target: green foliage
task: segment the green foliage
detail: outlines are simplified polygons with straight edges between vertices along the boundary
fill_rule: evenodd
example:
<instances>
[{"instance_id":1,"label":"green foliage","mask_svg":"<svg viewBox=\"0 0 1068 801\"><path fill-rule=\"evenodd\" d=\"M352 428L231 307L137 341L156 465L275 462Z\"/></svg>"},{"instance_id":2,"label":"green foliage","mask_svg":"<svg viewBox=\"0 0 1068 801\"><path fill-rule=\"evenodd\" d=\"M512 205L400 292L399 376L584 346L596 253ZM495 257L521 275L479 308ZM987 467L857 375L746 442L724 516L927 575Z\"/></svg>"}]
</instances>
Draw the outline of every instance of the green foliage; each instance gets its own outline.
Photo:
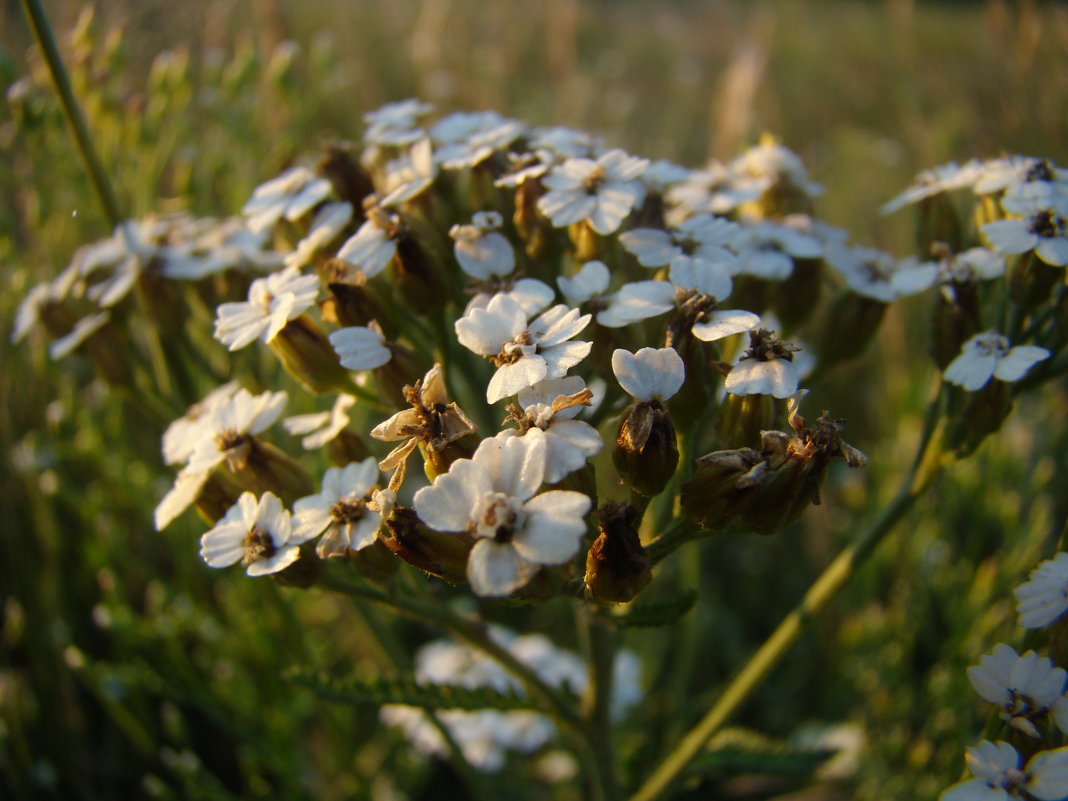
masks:
<instances>
[{"instance_id":1,"label":"green foliage","mask_svg":"<svg viewBox=\"0 0 1068 801\"><path fill-rule=\"evenodd\" d=\"M628 609L626 613L615 616L612 620L615 625L622 628L652 628L671 625L675 623L692 609L697 599L698 594L696 590L690 589L664 601L635 603Z\"/></svg>"}]
</instances>

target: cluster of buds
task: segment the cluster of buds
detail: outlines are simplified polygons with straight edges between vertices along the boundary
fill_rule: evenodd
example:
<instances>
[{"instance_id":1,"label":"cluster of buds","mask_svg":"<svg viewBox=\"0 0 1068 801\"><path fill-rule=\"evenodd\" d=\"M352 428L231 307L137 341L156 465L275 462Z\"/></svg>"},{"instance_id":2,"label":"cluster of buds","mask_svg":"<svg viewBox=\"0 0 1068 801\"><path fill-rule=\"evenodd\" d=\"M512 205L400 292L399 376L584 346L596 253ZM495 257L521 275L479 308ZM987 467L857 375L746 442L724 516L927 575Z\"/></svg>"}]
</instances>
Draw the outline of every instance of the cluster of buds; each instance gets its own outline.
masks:
<instances>
[{"instance_id":1,"label":"cluster of buds","mask_svg":"<svg viewBox=\"0 0 1068 801\"><path fill-rule=\"evenodd\" d=\"M945 341L936 347L948 380L969 389L1022 377L1049 350L1015 344L983 330L970 283L999 275L997 253L1021 253L1025 237L1044 268L1062 263L1063 196L1056 189L1000 189L1022 209L1026 237L1013 217L985 222L983 254L939 249L936 262L921 264L850 244L846 234L810 216L818 193L797 155L768 138L733 161L692 170L607 148L582 131L532 127L492 112L452 114L427 125L428 105L410 99L367 114L363 146L335 144L318 163L295 166L255 189L240 218L220 222L179 217L123 224L109 240L82 250L63 276L34 290L18 312L16 340L41 327L54 337L56 356L83 347L110 380L135 388L146 384L103 360L119 346L136 353L144 330L152 331L186 396L207 382L197 362L259 386L281 379L249 351L262 342L293 380L288 392L249 393L234 382L210 394L167 430L165 460L182 468L155 516L160 529L194 504L213 526L202 541L202 555L212 567L242 562L250 574L290 573L304 561L345 561L385 579L401 560L482 595L539 597L576 590L604 603L631 600L651 579L647 539L677 504L700 526L771 533L794 521L818 495L832 457L860 467L866 459L840 438L841 424L826 413L810 426L797 413L798 384L863 351L891 301L937 284L955 322L941 327L966 350L955 358ZM1042 318L1037 308L1020 316L1013 339L1063 336L1060 320ZM302 413L283 422L301 446L267 436L298 384ZM1033 301L1050 279L1033 265L1012 297ZM194 323L205 303L214 309L213 345ZM838 274L838 296L823 298L827 272ZM695 461L682 455L722 448ZM144 314L145 326L120 324ZM407 469L417 453L424 470Z\"/></svg>"}]
</instances>

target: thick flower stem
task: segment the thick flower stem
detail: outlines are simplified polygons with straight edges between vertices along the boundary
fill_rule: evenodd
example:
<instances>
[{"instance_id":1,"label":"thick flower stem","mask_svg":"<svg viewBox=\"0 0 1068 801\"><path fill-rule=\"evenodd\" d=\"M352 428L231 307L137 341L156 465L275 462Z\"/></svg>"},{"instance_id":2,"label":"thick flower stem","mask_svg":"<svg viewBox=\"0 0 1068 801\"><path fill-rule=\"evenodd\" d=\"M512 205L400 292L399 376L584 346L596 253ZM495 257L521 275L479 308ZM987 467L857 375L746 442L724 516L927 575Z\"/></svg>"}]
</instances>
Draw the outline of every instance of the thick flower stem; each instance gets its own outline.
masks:
<instances>
[{"instance_id":1,"label":"thick flower stem","mask_svg":"<svg viewBox=\"0 0 1068 801\"><path fill-rule=\"evenodd\" d=\"M39 48L46 62L61 103L64 115L105 216L112 227L118 226L122 219L114 192L90 137L88 127L73 92L69 77L60 55L46 14L39 0L22 0L23 9Z\"/></svg>"},{"instance_id":2,"label":"thick flower stem","mask_svg":"<svg viewBox=\"0 0 1068 801\"><path fill-rule=\"evenodd\" d=\"M896 495L866 532L857 540L842 551L810 588L799 604L787 616L738 674L713 706L682 740L631 798L630 801L651 801L665 793L690 762L768 676L799 638L807 622L818 614L837 593L882 540L904 516L930 485L934 476L946 462L941 459L938 446L929 450L929 445L936 440L936 423L941 403L941 389L928 405L924 429L913 465Z\"/></svg>"}]
</instances>

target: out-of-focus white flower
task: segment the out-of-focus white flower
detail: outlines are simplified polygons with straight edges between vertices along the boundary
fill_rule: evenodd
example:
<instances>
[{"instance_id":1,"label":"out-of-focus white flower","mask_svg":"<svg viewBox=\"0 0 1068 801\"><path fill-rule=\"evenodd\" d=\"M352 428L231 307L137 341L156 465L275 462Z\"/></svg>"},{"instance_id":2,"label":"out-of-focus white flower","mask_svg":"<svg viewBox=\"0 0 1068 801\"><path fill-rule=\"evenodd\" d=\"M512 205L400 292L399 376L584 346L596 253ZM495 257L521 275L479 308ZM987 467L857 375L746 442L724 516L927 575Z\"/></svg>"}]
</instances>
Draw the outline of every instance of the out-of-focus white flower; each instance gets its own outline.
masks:
<instances>
[{"instance_id":1,"label":"out-of-focus white flower","mask_svg":"<svg viewBox=\"0 0 1068 801\"><path fill-rule=\"evenodd\" d=\"M366 209L367 219L352 237L350 237L341 247L335 257L360 269L367 278L373 277L382 271L392 260L397 250L397 239L402 231L400 219L397 215L387 212L379 205L372 204Z\"/></svg>"},{"instance_id":2,"label":"out-of-focus white flower","mask_svg":"<svg viewBox=\"0 0 1068 801\"><path fill-rule=\"evenodd\" d=\"M383 519L378 510L371 508L372 490L380 477L375 457L369 457L361 462L352 462L344 468L329 467L324 474L321 493L296 500L293 509L293 533L302 542L324 534L317 546L317 553L322 558L345 555L350 551L358 551L375 543Z\"/></svg>"},{"instance_id":3,"label":"out-of-focus white flower","mask_svg":"<svg viewBox=\"0 0 1068 801\"><path fill-rule=\"evenodd\" d=\"M973 191L979 195L993 194L1011 189L1015 185L1031 181L1033 175L1044 173L1052 177L1049 163L1037 158L1018 155L1010 155L981 162L973 183Z\"/></svg>"},{"instance_id":4,"label":"out-of-focus white flower","mask_svg":"<svg viewBox=\"0 0 1068 801\"><path fill-rule=\"evenodd\" d=\"M619 238L624 247L634 255L644 267L670 266L673 272L705 270L723 277L715 290L706 293L722 299L730 293L730 274L735 268L736 256L725 248L732 244L740 229L736 223L707 214L700 214L689 218L674 229L667 231L656 229L635 229L621 234Z\"/></svg>"},{"instance_id":5,"label":"out-of-focus white flower","mask_svg":"<svg viewBox=\"0 0 1068 801\"><path fill-rule=\"evenodd\" d=\"M1044 561L1030 573L1029 580L1014 590L1019 616L1019 626L1026 628L1039 628L1049 625L1061 617L1068 609L1068 553L1060 552L1052 559Z\"/></svg>"},{"instance_id":6,"label":"out-of-focus white flower","mask_svg":"<svg viewBox=\"0 0 1068 801\"><path fill-rule=\"evenodd\" d=\"M1033 720L1051 714L1060 728L1068 733L1068 699L1064 696L1068 673L1062 668L1054 667L1052 660L1039 656L1033 651L1028 651L1021 656L1007 644L998 644L991 653L981 657L979 665L968 668L967 675L977 693L985 699L1001 708L1000 715L1011 726L1034 738L1041 738L1040 733Z\"/></svg>"},{"instance_id":7,"label":"out-of-focus white flower","mask_svg":"<svg viewBox=\"0 0 1068 801\"><path fill-rule=\"evenodd\" d=\"M432 104L413 99L408 99L389 103L374 111L365 113L363 118L368 127L363 137L367 144L389 146L402 146L410 144L424 136L423 129L417 125L417 119L430 113L435 109Z\"/></svg>"},{"instance_id":8,"label":"out-of-focus white flower","mask_svg":"<svg viewBox=\"0 0 1068 801\"><path fill-rule=\"evenodd\" d=\"M205 419L186 469L191 473L206 473L225 460L236 466L243 463L247 455L251 437L265 430L279 418L287 400L287 392L267 392L254 396L245 389L239 389L235 394L216 405Z\"/></svg>"},{"instance_id":9,"label":"out-of-focus white flower","mask_svg":"<svg viewBox=\"0 0 1068 801\"><path fill-rule=\"evenodd\" d=\"M690 178L691 170L668 160L660 159L650 163L641 177L643 184L649 189L656 192L663 193L672 187L685 181Z\"/></svg>"},{"instance_id":10,"label":"out-of-focus white flower","mask_svg":"<svg viewBox=\"0 0 1068 801\"><path fill-rule=\"evenodd\" d=\"M967 749L966 760L974 778L951 786L940 795L939 801L1005 801L1034 798L1040 801L1063 801L1068 790L1068 746L1037 753L1022 767L1019 754L1010 743L981 741L978 745Z\"/></svg>"},{"instance_id":11,"label":"out-of-focus white flower","mask_svg":"<svg viewBox=\"0 0 1068 801\"><path fill-rule=\"evenodd\" d=\"M318 204L329 197L332 191L330 182L304 167L294 167L256 188L251 198L241 210L248 219L249 229L257 232L267 229L283 218L292 222L297 221Z\"/></svg>"},{"instance_id":12,"label":"out-of-focus white flower","mask_svg":"<svg viewBox=\"0 0 1068 801\"><path fill-rule=\"evenodd\" d=\"M765 136L758 145L752 147L736 158L730 165L731 171L737 175L759 180L767 180L769 187L777 183L786 184L800 191L808 197L816 197L823 194L823 187L810 180L803 162L797 154L780 144L772 137Z\"/></svg>"},{"instance_id":13,"label":"out-of-focus white flower","mask_svg":"<svg viewBox=\"0 0 1068 801\"><path fill-rule=\"evenodd\" d=\"M298 242L295 250L284 258L285 267L299 268L311 262L317 253L328 246L340 234L353 218L353 208L350 202L325 203L316 214L306 236Z\"/></svg>"},{"instance_id":14,"label":"out-of-focus white flower","mask_svg":"<svg viewBox=\"0 0 1068 801\"><path fill-rule=\"evenodd\" d=\"M735 275L749 275L770 280L784 280L792 274L794 258L809 259L819 258L824 255L825 245L818 237L796 228L769 221L743 226L733 239L732 246L739 255L734 267Z\"/></svg>"},{"instance_id":15,"label":"out-of-focus white flower","mask_svg":"<svg viewBox=\"0 0 1068 801\"><path fill-rule=\"evenodd\" d=\"M606 298L607 306L597 314L597 324L612 328L622 327L667 312L675 307L676 288L670 281L647 280L624 284L619 290Z\"/></svg>"},{"instance_id":16,"label":"out-of-focus white flower","mask_svg":"<svg viewBox=\"0 0 1068 801\"><path fill-rule=\"evenodd\" d=\"M612 369L621 386L627 393L640 402L668 400L678 392L684 382L685 376L685 368L683 360L673 348L664 348L656 349L647 347L632 353L624 349L616 349L612 355Z\"/></svg>"},{"instance_id":17,"label":"out-of-focus white flower","mask_svg":"<svg viewBox=\"0 0 1068 801\"><path fill-rule=\"evenodd\" d=\"M607 152L595 161L588 158L572 158L554 167L542 182L549 191L538 200L538 209L549 218L554 226L563 227L586 220L594 231L606 236L617 230L623 220L644 196L645 190L638 179L648 164L647 160L631 156L618 148Z\"/></svg>"},{"instance_id":18,"label":"out-of-focus white flower","mask_svg":"<svg viewBox=\"0 0 1068 801\"><path fill-rule=\"evenodd\" d=\"M497 151L507 147L524 132L524 125L516 120L508 119L493 111L478 112L456 112L440 120L430 130L431 139L441 144L434 154L435 161L446 169L462 169L477 166Z\"/></svg>"},{"instance_id":19,"label":"out-of-focus white flower","mask_svg":"<svg viewBox=\"0 0 1068 801\"><path fill-rule=\"evenodd\" d=\"M601 296L607 291L610 281L610 273L606 265L597 259L584 263L580 270L571 277L561 276L557 278L557 283L562 293L569 304L574 307Z\"/></svg>"},{"instance_id":20,"label":"out-of-focus white flower","mask_svg":"<svg viewBox=\"0 0 1068 801\"><path fill-rule=\"evenodd\" d=\"M845 281L847 286L853 291L862 296L888 304L900 296L893 282L893 277L899 267L900 261L888 253L871 248L839 245L828 247L825 260Z\"/></svg>"},{"instance_id":21,"label":"out-of-focus white flower","mask_svg":"<svg viewBox=\"0 0 1068 801\"><path fill-rule=\"evenodd\" d=\"M475 308L456 321L455 328L460 344L490 360L498 367L487 388L487 402L493 403L547 378L559 378L589 354L593 343L568 341L586 327L592 317L561 304L551 308L528 324L526 314L516 301L503 293L493 298L485 308Z\"/></svg>"},{"instance_id":22,"label":"out-of-focus white flower","mask_svg":"<svg viewBox=\"0 0 1068 801\"><path fill-rule=\"evenodd\" d=\"M974 284L982 280L989 280L1002 276L1005 271L1005 258L987 248L977 247L957 254L948 254L939 260L921 263L915 260L904 260L890 277L891 285L899 295L906 296L921 292L937 284L949 288L954 284Z\"/></svg>"},{"instance_id":23,"label":"out-of-focus white flower","mask_svg":"<svg viewBox=\"0 0 1068 801\"><path fill-rule=\"evenodd\" d=\"M1068 209L1047 208L1034 211L1029 217L998 220L985 224L982 229L983 234L994 250L1004 254L1020 254L1032 251L1045 263L1054 266L1068 266Z\"/></svg>"},{"instance_id":24,"label":"out-of-focus white flower","mask_svg":"<svg viewBox=\"0 0 1068 801\"><path fill-rule=\"evenodd\" d=\"M50 357L55 360L61 359L70 353L87 340L110 320L110 314L107 310L96 314L80 319L66 335L55 340L51 344L49 350Z\"/></svg>"},{"instance_id":25,"label":"out-of-focus white flower","mask_svg":"<svg viewBox=\"0 0 1068 801\"><path fill-rule=\"evenodd\" d=\"M363 326L353 326L336 330L329 335L329 340L344 367L350 370L365 370L379 367L390 361L392 355L385 343L384 337L380 329Z\"/></svg>"},{"instance_id":26,"label":"out-of-focus white flower","mask_svg":"<svg viewBox=\"0 0 1068 801\"><path fill-rule=\"evenodd\" d=\"M676 224L693 214L708 213L720 215L729 213L745 203L759 198L767 183L743 179L733 173L723 164L712 160L705 169L691 171L685 180L672 186L667 193L667 200L676 207L669 217L669 222Z\"/></svg>"},{"instance_id":27,"label":"out-of-focus white flower","mask_svg":"<svg viewBox=\"0 0 1068 801\"><path fill-rule=\"evenodd\" d=\"M218 307L214 333L215 338L224 344L232 351L240 349L259 339L268 344L292 320L298 317L315 302L319 288L319 279L315 274L302 275L298 269L291 267L255 281L250 286L247 301L224 303Z\"/></svg>"},{"instance_id":28,"label":"out-of-focus white flower","mask_svg":"<svg viewBox=\"0 0 1068 801\"><path fill-rule=\"evenodd\" d=\"M585 422L574 419L586 406L592 394L586 390L585 381L579 376L566 376L562 378L542 381L518 392L517 400L523 414L516 418L519 437L536 427L543 433L546 444L545 482L555 484L568 474L583 467L585 463L602 449L604 443L594 427ZM511 428L501 434L507 434Z\"/></svg>"},{"instance_id":29,"label":"out-of-focus white flower","mask_svg":"<svg viewBox=\"0 0 1068 801\"><path fill-rule=\"evenodd\" d=\"M974 159L963 165L951 162L924 171L918 174L910 187L881 207L881 214L890 214L908 205L916 203L944 192L962 188L973 184L982 172L982 163Z\"/></svg>"},{"instance_id":30,"label":"out-of-focus white flower","mask_svg":"<svg viewBox=\"0 0 1068 801\"><path fill-rule=\"evenodd\" d=\"M497 230L504 223L498 212L479 212L474 215L470 224L452 226L449 232L450 237L455 241L454 252L458 262L465 273L477 279L487 280L493 277L505 277L515 269L515 255L511 243Z\"/></svg>"},{"instance_id":31,"label":"out-of-focus white flower","mask_svg":"<svg viewBox=\"0 0 1068 801\"><path fill-rule=\"evenodd\" d=\"M280 499L268 491L258 501L253 493L245 492L212 529L202 536L200 543L200 555L210 567L219 568L229 566L241 561L250 577L278 573L299 559L299 544L309 539L292 531L290 514L284 508Z\"/></svg>"},{"instance_id":32,"label":"out-of-focus white flower","mask_svg":"<svg viewBox=\"0 0 1068 801\"><path fill-rule=\"evenodd\" d=\"M348 410L356 403L356 397L346 394L339 394L331 410L318 413L292 416L282 421L287 432L293 435L305 435L301 441L302 447L306 450L312 450L322 447L337 437L349 424Z\"/></svg>"},{"instance_id":33,"label":"out-of-focus white flower","mask_svg":"<svg viewBox=\"0 0 1068 801\"><path fill-rule=\"evenodd\" d=\"M472 765L488 772L502 769L508 752L530 753L549 742L556 731L545 716L529 711L484 711L444 710L436 715ZM416 655L416 680L420 683L457 685L472 689L482 687L523 694L523 688L495 662L468 646L446 641L436 641L423 646ZM517 635L491 626L490 637L550 686L579 695L586 689L587 680L585 665L575 654L556 648L543 634ZM422 752L443 756L449 753L445 741L421 709L397 705L388 705L382 708L381 718L386 724L400 727L413 746ZM633 652L620 651L614 663L611 705L614 718L619 718L642 697L639 664Z\"/></svg>"},{"instance_id":34,"label":"out-of-focus white flower","mask_svg":"<svg viewBox=\"0 0 1068 801\"><path fill-rule=\"evenodd\" d=\"M396 206L418 196L431 186L437 175L437 165L434 159L430 140L425 138L415 143L404 156L389 162L386 167L384 194L380 204L384 207Z\"/></svg>"},{"instance_id":35,"label":"out-of-focus white flower","mask_svg":"<svg viewBox=\"0 0 1068 801\"><path fill-rule=\"evenodd\" d=\"M589 497L574 491L554 490L534 495L544 480L547 446L540 430L531 430L525 437L503 436L483 440L472 458L455 460L446 474L437 476L432 486L419 489L414 498L415 511L426 525L441 532L466 532L477 540L469 555L467 573L472 590L480 596L505 596L527 584L543 565L563 564L574 557L586 528L584 518L591 505Z\"/></svg>"},{"instance_id":36,"label":"out-of-focus white flower","mask_svg":"<svg viewBox=\"0 0 1068 801\"><path fill-rule=\"evenodd\" d=\"M191 406L182 417L170 423L162 437L162 452L165 465L175 464L187 460L192 454L201 435L201 431L214 409L234 396L240 387L236 381L231 381L215 389L197 403Z\"/></svg>"},{"instance_id":37,"label":"out-of-focus white flower","mask_svg":"<svg viewBox=\"0 0 1068 801\"><path fill-rule=\"evenodd\" d=\"M961 353L947 367L944 374L945 380L969 391L975 391L984 387L992 377L1005 382L1016 382L1036 363L1049 357L1051 352L1041 347L1024 345L1011 347L1008 339L992 329L972 337L963 344Z\"/></svg>"},{"instance_id":38,"label":"out-of-focus white flower","mask_svg":"<svg viewBox=\"0 0 1068 801\"><path fill-rule=\"evenodd\" d=\"M601 149L601 139L586 132L561 126L538 128L531 133L530 146L534 149L545 149L550 151L560 160L571 158L583 158L591 156Z\"/></svg>"}]
</instances>

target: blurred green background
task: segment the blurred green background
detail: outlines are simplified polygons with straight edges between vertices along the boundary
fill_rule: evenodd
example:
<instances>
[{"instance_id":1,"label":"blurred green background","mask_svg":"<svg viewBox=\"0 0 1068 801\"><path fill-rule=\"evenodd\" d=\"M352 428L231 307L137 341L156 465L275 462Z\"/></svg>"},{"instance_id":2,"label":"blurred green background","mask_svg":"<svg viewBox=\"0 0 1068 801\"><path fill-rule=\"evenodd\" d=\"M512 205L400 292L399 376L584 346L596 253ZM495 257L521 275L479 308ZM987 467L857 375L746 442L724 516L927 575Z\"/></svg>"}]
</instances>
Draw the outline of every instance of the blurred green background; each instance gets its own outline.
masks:
<instances>
[{"instance_id":1,"label":"blurred green background","mask_svg":"<svg viewBox=\"0 0 1068 801\"><path fill-rule=\"evenodd\" d=\"M83 2L46 2L98 145L128 216L179 209L220 217L237 211L254 186L333 139L360 137L363 112L415 95L450 110L491 108L534 124L563 124L587 129L636 154L698 166L710 157L727 159L768 130L798 152L826 190L817 215L852 231L856 240L906 255L911 244L909 214L880 218L877 209L927 166L1007 151L1068 159L1068 5L1051 3L789 2L426 0L203 2L108 0L89 15ZM172 481L158 455L159 422L105 388L78 356L56 366L38 339L13 347L3 335L0 377L0 796L15 798L461 798L446 767L410 756L397 735L378 726L375 709L332 706L284 677L294 665L367 676L383 669L364 632L376 622L341 600L207 570L195 553L201 525L190 516L161 534L152 531L151 510ZM945 478L808 634L736 724L785 738L805 722L852 723L866 742L854 772L803 788L723 769L694 798L762 798L789 792L814 798L929 799L960 776L963 746L977 740L985 712L963 672L999 639L1018 645L1010 590L1050 548L1064 521L1068 456L1064 386L1020 408L1006 429ZM703 668L672 694L689 725L859 525L887 500L909 457L932 372L923 351L925 304L896 306L876 347L825 391L849 425L846 436L872 458L864 474L835 476L824 504L778 537L716 540L700 546L698 607L677 626L634 639L639 654L697 648ZM24 292L63 269L76 247L110 233L91 194L16 1L0 3L0 328L7 332ZM500 613L511 624L556 626L560 609L551 606ZM621 728L621 742L635 776L647 772L641 732ZM534 798L519 767L498 780L500 793ZM402 621L398 636L414 644L434 634ZM672 714L671 697L647 700Z\"/></svg>"}]
</instances>

